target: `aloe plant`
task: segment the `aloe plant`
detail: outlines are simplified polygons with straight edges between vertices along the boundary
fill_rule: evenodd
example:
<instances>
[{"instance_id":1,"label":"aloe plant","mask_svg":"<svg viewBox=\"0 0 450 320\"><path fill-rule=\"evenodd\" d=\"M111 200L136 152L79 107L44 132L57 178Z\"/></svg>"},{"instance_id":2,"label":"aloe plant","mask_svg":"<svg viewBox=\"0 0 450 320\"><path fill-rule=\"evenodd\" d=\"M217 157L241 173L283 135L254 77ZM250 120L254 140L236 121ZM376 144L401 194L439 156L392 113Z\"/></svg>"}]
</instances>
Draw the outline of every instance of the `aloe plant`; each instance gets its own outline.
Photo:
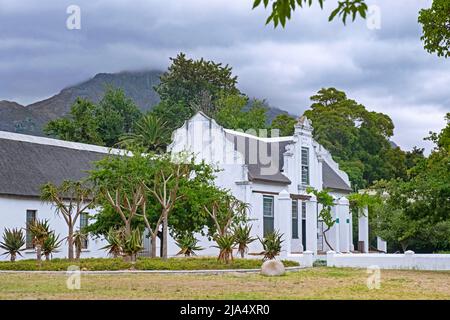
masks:
<instances>
[{"instance_id":1,"label":"aloe plant","mask_svg":"<svg viewBox=\"0 0 450 320\"><path fill-rule=\"evenodd\" d=\"M36 251L37 261L41 264L42 248L43 246L45 241L49 236L51 232L48 220L37 220L30 222L28 225L28 229L32 235L33 241Z\"/></svg>"},{"instance_id":2,"label":"aloe plant","mask_svg":"<svg viewBox=\"0 0 450 320\"><path fill-rule=\"evenodd\" d=\"M108 232L105 238L108 243L105 247L104 247L100 249L107 250L108 250L108 254L111 255L115 258L116 258L122 255L123 251L124 240L125 234L123 229L117 229L111 228Z\"/></svg>"},{"instance_id":3,"label":"aloe plant","mask_svg":"<svg viewBox=\"0 0 450 320\"><path fill-rule=\"evenodd\" d=\"M235 243L238 247L238 252L241 256L243 259L248 251L248 245L257 239L252 237L251 236L251 232L252 226L250 225L237 225L233 230L234 235L235 239Z\"/></svg>"},{"instance_id":4,"label":"aloe plant","mask_svg":"<svg viewBox=\"0 0 450 320\"><path fill-rule=\"evenodd\" d=\"M18 253L21 257L21 253L19 253L25 249L21 248L25 245L25 238L23 233L21 229L16 228L12 229L5 228L3 235L3 240L0 244L0 248L1 248L7 251L3 254L5 255L10 254L10 262L14 262L16 259Z\"/></svg>"},{"instance_id":5,"label":"aloe plant","mask_svg":"<svg viewBox=\"0 0 450 320\"><path fill-rule=\"evenodd\" d=\"M48 237L44 240L42 247L42 252L46 259L46 261L50 261L50 257L53 253L58 252L57 249L61 246L62 240L59 240L59 235L55 235L54 231L49 233Z\"/></svg>"},{"instance_id":6,"label":"aloe plant","mask_svg":"<svg viewBox=\"0 0 450 320\"><path fill-rule=\"evenodd\" d=\"M263 247L263 252L264 256L263 260L270 260L275 259L276 256L280 254L281 250L281 245L284 240L282 240L283 234L282 234L278 231L274 231L268 234L267 234L265 238L264 239L258 238L261 243Z\"/></svg>"},{"instance_id":7,"label":"aloe plant","mask_svg":"<svg viewBox=\"0 0 450 320\"><path fill-rule=\"evenodd\" d=\"M178 255L183 255L187 257L194 256L196 255L195 251L203 250L203 248L197 245L199 240L195 238L194 235L187 233L189 234L184 234L178 237L176 241L177 246L181 249L180 250L177 254Z\"/></svg>"},{"instance_id":8,"label":"aloe plant","mask_svg":"<svg viewBox=\"0 0 450 320\"><path fill-rule=\"evenodd\" d=\"M131 259L132 266L134 269L134 265L136 261L136 257L137 253L143 249L143 238L141 232L137 227L136 229L132 230L131 234L125 238L124 244L123 247L123 252L128 255Z\"/></svg>"},{"instance_id":9,"label":"aloe plant","mask_svg":"<svg viewBox=\"0 0 450 320\"><path fill-rule=\"evenodd\" d=\"M229 263L234 260L233 259L233 249L235 241L235 238L233 234L226 234L222 235L217 235L213 238L217 244L215 247L219 248L220 250L218 258L219 261L222 261L228 264Z\"/></svg>"}]
</instances>

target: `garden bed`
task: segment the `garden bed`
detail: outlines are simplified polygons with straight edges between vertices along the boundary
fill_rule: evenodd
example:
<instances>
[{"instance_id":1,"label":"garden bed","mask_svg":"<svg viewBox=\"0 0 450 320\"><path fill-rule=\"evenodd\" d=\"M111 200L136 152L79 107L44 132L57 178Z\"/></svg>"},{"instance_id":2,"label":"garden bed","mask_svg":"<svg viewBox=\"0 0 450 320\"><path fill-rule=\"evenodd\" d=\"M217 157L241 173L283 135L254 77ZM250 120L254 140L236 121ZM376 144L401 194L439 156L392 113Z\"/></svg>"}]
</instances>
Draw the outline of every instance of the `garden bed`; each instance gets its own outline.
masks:
<instances>
[{"instance_id":1,"label":"garden bed","mask_svg":"<svg viewBox=\"0 0 450 320\"><path fill-rule=\"evenodd\" d=\"M237 269L257 269L261 267L263 261L255 259L234 259L233 263L227 264L223 263L217 260L217 258L195 257L197 258L170 258L165 261L159 258L138 258L134 268L137 270L214 270ZM78 261L70 261L66 259L54 259L50 261L43 261L40 267L35 260L21 260L14 262L0 262L0 270L25 271L66 271L68 267L74 265L79 266L82 271L108 271L129 270L132 266L130 262L127 262L120 258L91 258L87 259L81 259ZM298 262L283 260L284 267L292 267L299 266Z\"/></svg>"}]
</instances>

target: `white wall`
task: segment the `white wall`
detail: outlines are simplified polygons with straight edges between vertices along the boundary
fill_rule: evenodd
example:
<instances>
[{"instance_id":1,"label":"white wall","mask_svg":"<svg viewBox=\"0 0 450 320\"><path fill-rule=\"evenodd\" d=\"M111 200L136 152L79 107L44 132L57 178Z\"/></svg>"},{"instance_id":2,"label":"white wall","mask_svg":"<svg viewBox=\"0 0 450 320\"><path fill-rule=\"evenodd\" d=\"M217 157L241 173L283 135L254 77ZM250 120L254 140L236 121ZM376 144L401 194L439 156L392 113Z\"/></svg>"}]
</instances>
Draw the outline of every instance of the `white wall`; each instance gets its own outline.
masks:
<instances>
[{"instance_id":1,"label":"white wall","mask_svg":"<svg viewBox=\"0 0 450 320\"><path fill-rule=\"evenodd\" d=\"M5 228L26 228L26 210L37 210L37 219L48 219L51 229L56 231L57 236L59 233L61 239L66 238L68 229L64 219L56 214L54 208L50 205L42 202L37 198L13 197L1 195L0 198L0 232L2 236ZM83 250L81 258L93 257L106 257L106 251L99 249L106 245L106 241L99 239L95 239L91 237L88 242L88 246L87 250ZM58 252L53 255L54 258L62 258L67 257L67 252L68 246L64 239ZM18 256L17 259L35 259L36 255L34 250L27 250L22 252L23 257ZM5 255L0 255L0 260L9 260L9 256ZM79 219L78 221L75 229L79 228ZM90 213L95 212L91 210Z\"/></svg>"},{"instance_id":2,"label":"white wall","mask_svg":"<svg viewBox=\"0 0 450 320\"><path fill-rule=\"evenodd\" d=\"M327 253L327 266L334 267L343 267L366 268L370 266L376 266L382 269L406 269L429 270L450 270L450 254L416 254L412 251L408 251L403 254L385 254L381 253L369 254L337 254L331 251Z\"/></svg>"}]
</instances>

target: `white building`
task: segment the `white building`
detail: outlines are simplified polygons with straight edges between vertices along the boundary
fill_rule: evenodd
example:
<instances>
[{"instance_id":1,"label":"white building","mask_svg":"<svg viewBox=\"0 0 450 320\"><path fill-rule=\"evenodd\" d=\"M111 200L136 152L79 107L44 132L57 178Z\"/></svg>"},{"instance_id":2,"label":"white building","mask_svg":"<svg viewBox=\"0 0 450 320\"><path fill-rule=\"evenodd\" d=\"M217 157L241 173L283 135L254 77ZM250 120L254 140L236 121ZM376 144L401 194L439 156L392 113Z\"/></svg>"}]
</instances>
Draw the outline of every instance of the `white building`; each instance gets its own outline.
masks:
<instances>
[{"instance_id":1,"label":"white building","mask_svg":"<svg viewBox=\"0 0 450 320\"><path fill-rule=\"evenodd\" d=\"M318 190L329 189L336 200L332 211L337 224L327 233L327 238L335 251L346 252L353 250L352 219L346 195L351 191L349 179L345 172L341 171L328 152L312 138L312 128L308 119L302 117L295 127L295 134L289 137L265 138L223 128L202 113L198 113L173 133L173 141L167 150L172 152L189 151L195 153L198 160L203 159L223 170L217 174L216 185L232 190L235 197L250 204L249 214L254 235L262 237L271 230L279 230L284 236L282 255L310 250L314 253L328 251L321 230L325 227L317 218L320 208L317 204L315 197L306 193L306 187L311 186ZM65 180L78 180L86 176L86 171L92 168L92 162L105 157L111 150L103 147L5 132L0 132L0 234L6 228L24 227L30 219L48 219L52 228L64 238L68 232L63 219L56 214L54 207L40 201L40 187L49 181L58 184ZM107 254L102 248L105 244L104 240L90 238L81 257L102 257ZM204 250L198 253L206 255L217 253L217 249L205 238L199 237ZM366 219L360 222L360 240L367 242ZM34 258L35 253L28 236L27 250L23 252L24 258ZM169 239L169 254L174 255L179 251L174 241ZM250 252L256 253L262 251L261 245L255 241L250 245ZM68 254L65 242L55 257L64 257ZM78 223L83 224L87 220L81 219ZM8 259L4 254L0 259ZM147 239L145 246L150 247Z\"/></svg>"}]
</instances>

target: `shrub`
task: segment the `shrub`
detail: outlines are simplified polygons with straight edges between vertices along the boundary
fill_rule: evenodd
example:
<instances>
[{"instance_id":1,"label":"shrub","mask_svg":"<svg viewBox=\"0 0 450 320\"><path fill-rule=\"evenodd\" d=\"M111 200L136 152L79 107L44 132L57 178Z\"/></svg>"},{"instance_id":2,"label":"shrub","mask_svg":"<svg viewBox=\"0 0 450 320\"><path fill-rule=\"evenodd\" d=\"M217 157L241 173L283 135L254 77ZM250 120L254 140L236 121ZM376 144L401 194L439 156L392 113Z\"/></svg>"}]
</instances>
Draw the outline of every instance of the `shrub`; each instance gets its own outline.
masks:
<instances>
[{"instance_id":1,"label":"shrub","mask_svg":"<svg viewBox=\"0 0 450 320\"><path fill-rule=\"evenodd\" d=\"M115 229L111 228L108 232L105 238L108 243L109 244L104 247L100 249L107 250L108 250L108 254L114 256L112 257L116 258L122 255L123 251L123 246L125 234L123 228L119 229Z\"/></svg>"},{"instance_id":2,"label":"shrub","mask_svg":"<svg viewBox=\"0 0 450 320\"><path fill-rule=\"evenodd\" d=\"M228 264L232 261L233 261L233 249L235 241L235 238L233 234L226 234L222 235L217 235L213 238L217 244L218 245L214 247L216 247L220 249L218 260Z\"/></svg>"},{"instance_id":3,"label":"shrub","mask_svg":"<svg viewBox=\"0 0 450 320\"><path fill-rule=\"evenodd\" d=\"M178 255L183 255L186 257L194 256L196 255L195 251L203 250L203 248L197 245L199 240L195 238L193 234L186 233L178 237L176 243L180 250L177 254Z\"/></svg>"},{"instance_id":4,"label":"shrub","mask_svg":"<svg viewBox=\"0 0 450 320\"><path fill-rule=\"evenodd\" d=\"M17 254L21 255L22 248L25 244L25 238L23 234L22 230L16 228L12 229L5 228L3 236L3 242L0 242L0 248L1 248L7 251L3 255L10 254L10 262L15 262Z\"/></svg>"},{"instance_id":5,"label":"shrub","mask_svg":"<svg viewBox=\"0 0 450 320\"><path fill-rule=\"evenodd\" d=\"M251 225L239 225L233 229L233 231L235 239L235 243L238 247L238 252L241 256L243 259L248 250L248 245L257 239L250 236L252 227Z\"/></svg>"},{"instance_id":6,"label":"shrub","mask_svg":"<svg viewBox=\"0 0 450 320\"><path fill-rule=\"evenodd\" d=\"M140 231L139 228L135 228L137 229L132 230L131 234L124 239L123 252L129 256L130 256L132 265L133 267L136 261L136 257L137 253L143 249L143 239Z\"/></svg>"},{"instance_id":7,"label":"shrub","mask_svg":"<svg viewBox=\"0 0 450 320\"><path fill-rule=\"evenodd\" d=\"M275 259L276 256L280 254L281 250L281 245L284 240L282 240L283 234L279 233L279 231L274 231L268 234L267 234L265 238L264 239L258 238L261 243L263 247L263 252L264 256L263 261L273 259Z\"/></svg>"},{"instance_id":8,"label":"shrub","mask_svg":"<svg viewBox=\"0 0 450 320\"><path fill-rule=\"evenodd\" d=\"M44 241L42 247L42 253L46 258L47 261L49 261L52 254L55 253L60 246L63 240L59 240L59 234L57 237L54 232L51 232Z\"/></svg>"}]
</instances>

